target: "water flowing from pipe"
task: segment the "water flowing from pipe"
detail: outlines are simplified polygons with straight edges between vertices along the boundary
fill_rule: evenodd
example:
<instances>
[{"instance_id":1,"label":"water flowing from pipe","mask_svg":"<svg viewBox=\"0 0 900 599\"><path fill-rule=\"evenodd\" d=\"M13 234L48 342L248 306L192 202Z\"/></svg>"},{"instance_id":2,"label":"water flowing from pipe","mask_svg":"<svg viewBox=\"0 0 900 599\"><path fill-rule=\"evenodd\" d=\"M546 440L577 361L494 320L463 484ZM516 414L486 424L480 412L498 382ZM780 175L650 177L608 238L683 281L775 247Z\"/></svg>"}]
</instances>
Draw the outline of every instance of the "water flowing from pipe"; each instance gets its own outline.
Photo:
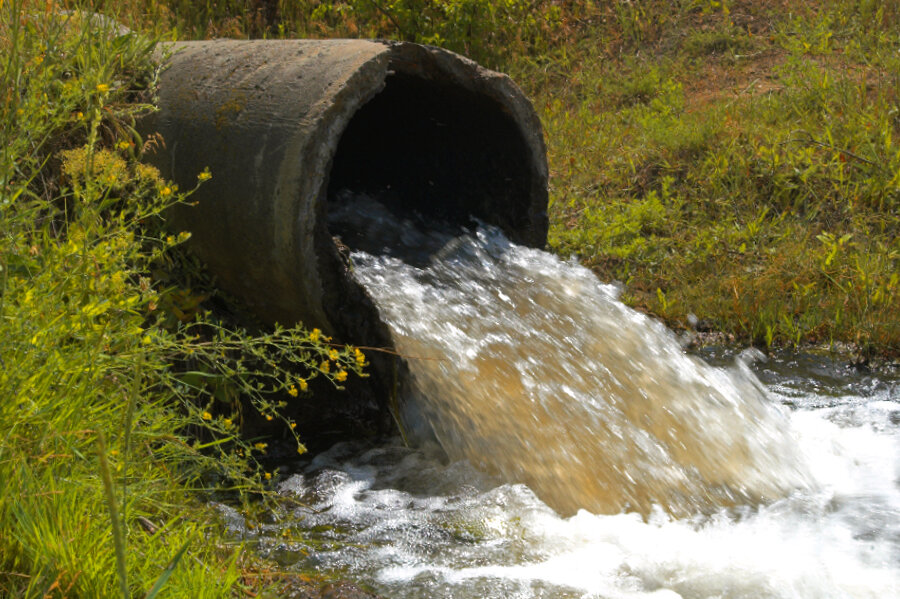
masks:
<instances>
[{"instance_id":1,"label":"water flowing from pipe","mask_svg":"<svg viewBox=\"0 0 900 599\"><path fill-rule=\"evenodd\" d=\"M426 231L393 216L371 199L345 197L341 207L330 215L331 225L354 250L351 257L355 277L372 295L400 353L408 357L409 375L401 397L407 427L421 438L432 436L451 460L466 460L485 472L512 483L525 483L562 515L584 509L596 513L638 512L647 515L657 506L675 516L707 512L726 506L765 502L812 483L797 453L786 418L747 368L717 369L685 354L676 337L662 325L622 304L616 286L600 283L589 270L542 251L514 245L496 228L485 226L465 232Z\"/></svg>"}]
</instances>

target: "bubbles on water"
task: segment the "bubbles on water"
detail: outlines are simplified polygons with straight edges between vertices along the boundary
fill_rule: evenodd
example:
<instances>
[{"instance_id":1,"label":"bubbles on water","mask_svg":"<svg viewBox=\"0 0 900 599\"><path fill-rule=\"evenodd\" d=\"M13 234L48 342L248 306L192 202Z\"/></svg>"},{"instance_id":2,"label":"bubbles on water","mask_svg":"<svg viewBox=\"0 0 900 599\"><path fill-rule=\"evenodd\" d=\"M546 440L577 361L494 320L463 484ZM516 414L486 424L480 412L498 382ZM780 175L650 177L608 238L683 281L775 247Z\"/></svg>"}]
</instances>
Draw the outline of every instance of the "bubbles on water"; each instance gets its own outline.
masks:
<instances>
[{"instance_id":1,"label":"bubbles on water","mask_svg":"<svg viewBox=\"0 0 900 599\"><path fill-rule=\"evenodd\" d=\"M800 450L825 461L816 470L818 490L797 492L762 507L745 506L677 520L657 507L645 518L635 512L599 516L583 510L568 518L560 517L524 485L502 484L464 462L441 463L419 451L402 447L396 438L371 446L343 444L320 456L302 472L281 483L281 492L305 504L282 516L283 523L270 526L272 550L279 546L278 527L298 520L319 550L294 565L342 573L374 585L378 592L395 599L593 598L774 599L880 598L897 596L900 581L898 528L900 503L892 470L898 462L898 431L876 432L867 421L851 428L834 425L824 410L795 412L794 416Z\"/></svg>"}]
</instances>

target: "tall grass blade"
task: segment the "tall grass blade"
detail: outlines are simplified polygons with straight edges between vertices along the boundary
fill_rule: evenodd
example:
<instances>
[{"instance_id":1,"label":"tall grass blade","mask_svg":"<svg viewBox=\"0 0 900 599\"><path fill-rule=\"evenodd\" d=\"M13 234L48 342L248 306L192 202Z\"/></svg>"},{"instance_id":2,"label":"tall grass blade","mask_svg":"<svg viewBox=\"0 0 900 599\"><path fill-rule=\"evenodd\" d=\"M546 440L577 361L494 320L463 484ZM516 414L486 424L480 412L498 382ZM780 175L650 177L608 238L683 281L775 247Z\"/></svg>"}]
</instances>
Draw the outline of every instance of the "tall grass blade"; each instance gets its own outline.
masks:
<instances>
[{"instance_id":1,"label":"tall grass blade","mask_svg":"<svg viewBox=\"0 0 900 599\"><path fill-rule=\"evenodd\" d=\"M124 534L121 526L110 468L106 455L106 442L104 432L100 431L98 436L100 469L104 487L107 505L110 513L115 549L117 567L120 589L123 599L128 599L129 595L127 580L127 573L125 555L125 543Z\"/></svg>"},{"instance_id":2,"label":"tall grass blade","mask_svg":"<svg viewBox=\"0 0 900 599\"><path fill-rule=\"evenodd\" d=\"M143 598L145 599L154 599L169 579L188 548L190 542L186 542L169 563L156 581L154 585Z\"/></svg>"}]
</instances>

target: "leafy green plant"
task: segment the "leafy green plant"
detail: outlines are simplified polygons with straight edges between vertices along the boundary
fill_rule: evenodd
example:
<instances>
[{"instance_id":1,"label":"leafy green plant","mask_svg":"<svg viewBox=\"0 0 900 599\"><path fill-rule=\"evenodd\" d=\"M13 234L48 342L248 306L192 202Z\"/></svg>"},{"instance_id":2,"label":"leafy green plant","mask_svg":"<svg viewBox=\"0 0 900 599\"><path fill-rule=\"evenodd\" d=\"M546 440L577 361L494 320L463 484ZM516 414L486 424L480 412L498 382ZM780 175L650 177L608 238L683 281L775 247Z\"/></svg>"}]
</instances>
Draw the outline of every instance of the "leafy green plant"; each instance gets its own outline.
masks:
<instances>
[{"instance_id":1,"label":"leafy green plant","mask_svg":"<svg viewBox=\"0 0 900 599\"><path fill-rule=\"evenodd\" d=\"M193 290L184 284L181 247L190 234L167 232L163 226L166 209L188 198L191 190L181 190L138 160L146 144L133 130L134 117L151 109L155 40L117 30L113 23L80 11L61 13L56 5L15 0L0 4L0 262L0 481L0 594L7 596L108 596L113 588L123 596L222 596L241 586L237 550L226 545L202 493L230 492L234 498L265 495L271 477L256 461L266 450L266 440L241 435L242 420L251 409L266 419L281 419L303 452L299 434L283 412L289 402L302 401L312 378L326 378L338 387L351 376L361 376L367 359L358 349L333 344L317 330L294 327L255 334L234 326L203 307L212 290L197 272ZM198 172L198 185L215 174Z\"/></svg>"},{"instance_id":2,"label":"leafy green plant","mask_svg":"<svg viewBox=\"0 0 900 599\"><path fill-rule=\"evenodd\" d=\"M561 7L549 2L530 2L523 0L509 0L502 2L483 0L343 0L321 3L312 11L311 19L328 21L347 20L360 25L361 33L369 36L393 38L445 47L490 63L495 62L497 57L508 56L510 51L522 51L537 46L560 25Z\"/></svg>"},{"instance_id":3,"label":"leafy green plant","mask_svg":"<svg viewBox=\"0 0 900 599\"><path fill-rule=\"evenodd\" d=\"M684 51L690 56L733 55L739 53L747 53L754 49L755 45L752 40L745 32L730 25L717 30L707 31L693 31L684 42Z\"/></svg>"},{"instance_id":4,"label":"leafy green plant","mask_svg":"<svg viewBox=\"0 0 900 599\"><path fill-rule=\"evenodd\" d=\"M890 282L900 265L897 261L897 135L896 52L890 52L894 17L883 14L865 32L860 15L876 9L850 0L827 6L805 3L792 14L779 13L767 4L718 7L632 3L642 22L668 22L670 32L631 38L613 54L601 48L580 47L580 59L566 58L576 76L547 78L548 66L516 74L534 94L547 132L551 172L551 247L562 253L577 255L603 278L625 282L624 299L679 326L693 312L705 323L745 340L767 345L841 341L856 343L863 351L900 352L900 336L890 312L900 309L900 300ZM724 60L707 49L724 32L748 47ZM630 36L621 18L596 25L594 39L615 40ZM846 240L829 262L834 249L820 239Z\"/></svg>"}]
</instances>

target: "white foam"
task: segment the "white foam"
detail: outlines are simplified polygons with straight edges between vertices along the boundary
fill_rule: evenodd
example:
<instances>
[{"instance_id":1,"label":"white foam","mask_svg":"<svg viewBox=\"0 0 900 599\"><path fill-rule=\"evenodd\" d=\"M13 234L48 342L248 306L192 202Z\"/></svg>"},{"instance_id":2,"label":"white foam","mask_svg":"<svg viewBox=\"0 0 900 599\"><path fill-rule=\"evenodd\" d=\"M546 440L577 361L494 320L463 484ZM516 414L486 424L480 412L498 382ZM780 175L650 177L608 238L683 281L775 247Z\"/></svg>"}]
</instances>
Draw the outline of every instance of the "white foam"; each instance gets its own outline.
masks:
<instances>
[{"instance_id":1,"label":"white foam","mask_svg":"<svg viewBox=\"0 0 900 599\"><path fill-rule=\"evenodd\" d=\"M350 529L344 541L355 549L334 552L332 567L350 569L373 580L388 597L426 598L546 597L622 599L827 599L831 598L878 599L900 596L900 503L894 471L899 455L896 428L881 430L875 424L897 407L892 401L880 406L876 402L866 421L844 427L834 424L835 408L796 412L793 416L799 446L811 455L817 482L815 490L803 490L763 507L723 511L708 517L676 519L657 509L646 519L635 513L596 515L583 510L569 518L560 518L523 485L495 485L486 480L472 488L471 468L459 463L444 467L408 449L376 467L351 461L339 467L363 477L329 477L338 483L314 510L321 521ZM383 488L387 480L398 482L417 474L422 484L447 489L447 495L416 495L399 488Z\"/></svg>"},{"instance_id":2,"label":"white foam","mask_svg":"<svg viewBox=\"0 0 900 599\"><path fill-rule=\"evenodd\" d=\"M448 241L429 265L419 268L390 257L354 254L355 271L379 303L401 351L421 359L409 359L413 382L406 396L434 426L436 436L455 463L444 465L419 452L389 443L365 450L344 444L316 458L307 470L283 483L279 489L311 503L292 514L319 544L305 565L372 582L380 593L395 599L887 599L900 596L900 401L895 387L871 385L869 394L825 393L826 384L805 392L775 381L780 393L767 392L742 360L731 370L712 368L685 354L670 331L617 301L617 288L597 282L591 272L538 251L513 246L496 231Z\"/></svg>"}]
</instances>

